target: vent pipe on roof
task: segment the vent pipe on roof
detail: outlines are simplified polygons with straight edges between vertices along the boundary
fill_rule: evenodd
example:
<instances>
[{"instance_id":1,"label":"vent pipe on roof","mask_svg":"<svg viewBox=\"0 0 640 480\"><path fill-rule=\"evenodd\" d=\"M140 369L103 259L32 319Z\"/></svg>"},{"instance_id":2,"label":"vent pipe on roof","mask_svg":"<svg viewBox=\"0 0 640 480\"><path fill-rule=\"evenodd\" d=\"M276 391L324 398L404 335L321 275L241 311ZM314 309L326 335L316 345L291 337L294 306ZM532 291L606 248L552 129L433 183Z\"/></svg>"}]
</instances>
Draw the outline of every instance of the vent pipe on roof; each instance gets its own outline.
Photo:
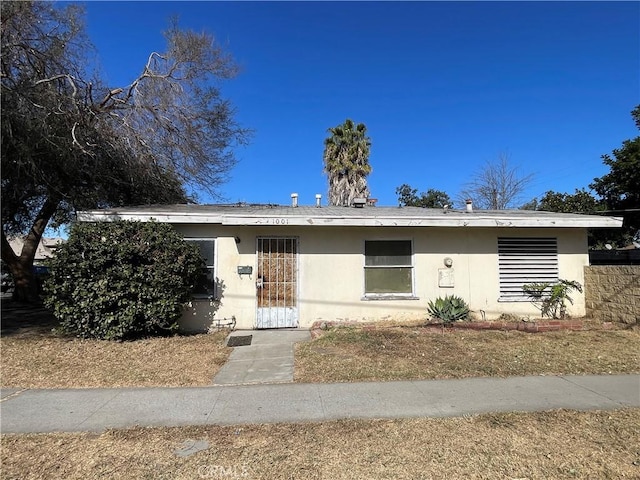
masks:
<instances>
[{"instance_id":1,"label":"vent pipe on roof","mask_svg":"<svg viewBox=\"0 0 640 480\"><path fill-rule=\"evenodd\" d=\"M319 208L321 207L321 202L322 196L321 194L317 194L315 195L316 203L316 207Z\"/></svg>"},{"instance_id":2,"label":"vent pipe on roof","mask_svg":"<svg viewBox=\"0 0 640 480\"><path fill-rule=\"evenodd\" d=\"M296 193L292 193L291 196L291 206L293 207L297 207L298 205L298 194Z\"/></svg>"},{"instance_id":3,"label":"vent pipe on roof","mask_svg":"<svg viewBox=\"0 0 640 480\"><path fill-rule=\"evenodd\" d=\"M472 201L471 199L467 199L466 202L466 213L472 213L473 211L473 206Z\"/></svg>"}]
</instances>

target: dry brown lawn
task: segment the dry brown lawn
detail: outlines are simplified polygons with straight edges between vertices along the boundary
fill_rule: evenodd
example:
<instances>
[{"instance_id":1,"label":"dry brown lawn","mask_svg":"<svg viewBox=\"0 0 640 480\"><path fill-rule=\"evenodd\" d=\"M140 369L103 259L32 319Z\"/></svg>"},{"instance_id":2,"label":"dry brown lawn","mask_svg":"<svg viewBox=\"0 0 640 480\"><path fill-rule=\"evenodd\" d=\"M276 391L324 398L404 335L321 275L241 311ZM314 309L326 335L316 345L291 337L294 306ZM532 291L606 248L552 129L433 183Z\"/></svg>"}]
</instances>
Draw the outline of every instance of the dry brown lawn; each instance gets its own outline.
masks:
<instances>
[{"instance_id":1,"label":"dry brown lawn","mask_svg":"<svg viewBox=\"0 0 640 480\"><path fill-rule=\"evenodd\" d=\"M516 332L457 330L431 330L418 326L389 326L371 331L360 327L342 327L331 329L314 341L297 345L295 379L299 382L330 382L379 381L549 374L591 374L636 373L640 371L640 330L592 330L579 332L529 333ZM5 387L44 388L151 386L193 386L210 385L213 377L224 364L231 350L224 345L225 331L212 334L148 339L129 342L116 342L78 339L53 335L49 324L15 329L0 338L2 364L0 384Z\"/></svg>"},{"instance_id":2,"label":"dry brown lawn","mask_svg":"<svg viewBox=\"0 0 640 480\"><path fill-rule=\"evenodd\" d=\"M318 423L121 429L102 433L6 434L1 436L2 479L299 479L545 479L607 479L640 478L640 408L606 412L582 412L506 413L443 419L351 420ZM371 332L358 328L338 328L311 342L296 346L296 381L346 381L569 373L626 373L640 370L639 331L631 330L546 333L452 331L443 333L416 327L391 327ZM223 342L227 333L151 339L123 343L56 337L47 329L15 330L2 337L2 387L79 387L208 385L231 351ZM207 441L207 449L182 458L175 453L194 441Z\"/></svg>"},{"instance_id":3,"label":"dry brown lawn","mask_svg":"<svg viewBox=\"0 0 640 480\"><path fill-rule=\"evenodd\" d=\"M1 338L1 386L6 387L40 388L187 386L211 385L213 377L224 364L232 349L225 346L224 341L228 332L223 331L210 334L147 339L125 342L89 340L57 336L48 331L30 329L24 332L14 332Z\"/></svg>"},{"instance_id":4,"label":"dry brown lawn","mask_svg":"<svg viewBox=\"0 0 640 480\"><path fill-rule=\"evenodd\" d=\"M640 427L640 408L607 412L580 412L510 413L446 419L350 420L321 423L163 428L138 428L108 431L102 434L77 433L2 435L2 479L9 479L289 479L512 479L640 479L640 450L638 442ZM188 457L177 457L176 451L194 441L207 441L209 447Z\"/></svg>"},{"instance_id":5,"label":"dry brown lawn","mask_svg":"<svg viewBox=\"0 0 640 480\"><path fill-rule=\"evenodd\" d=\"M570 374L607 374L640 372L640 329L574 331L527 333L512 331L432 330L418 326L408 327L391 327L371 330L359 327L340 327L329 330L311 342L297 345L295 377L297 382L338 382L457 378L471 377Z\"/></svg>"}]
</instances>

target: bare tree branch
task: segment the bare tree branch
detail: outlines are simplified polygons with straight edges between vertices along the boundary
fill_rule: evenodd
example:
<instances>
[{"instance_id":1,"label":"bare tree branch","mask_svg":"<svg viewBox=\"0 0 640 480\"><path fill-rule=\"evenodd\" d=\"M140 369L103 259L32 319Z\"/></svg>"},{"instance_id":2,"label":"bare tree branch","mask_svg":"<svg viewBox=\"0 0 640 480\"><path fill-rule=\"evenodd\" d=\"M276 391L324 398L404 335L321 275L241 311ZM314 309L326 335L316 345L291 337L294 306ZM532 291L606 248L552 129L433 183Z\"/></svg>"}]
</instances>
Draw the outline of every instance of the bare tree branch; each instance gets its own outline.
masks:
<instances>
[{"instance_id":1,"label":"bare tree branch","mask_svg":"<svg viewBox=\"0 0 640 480\"><path fill-rule=\"evenodd\" d=\"M87 71L90 45L84 31L81 7L75 3L58 7L49 2L27 1L6 1L1 3L1 68L2 136L2 218L4 234L29 232L38 220L38 213L51 197L61 199L54 210L46 209L47 221L65 222L76 208L95 208L100 206L187 201L189 188L200 187L215 195L235 162L233 147L246 143L249 132L236 124L233 109L218 91L220 81L234 76L238 68L210 35L183 31L173 24L166 33L166 52L152 52L136 78L127 86L108 86ZM19 268L24 271L31 264L21 259Z\"/></svg>"},{"instance_id":2,"label":"bare tree branch","mask_svg":"<svg viewBox=\"0 0 640 480\"><path fill-rule=\"evenodd\" d=\"M459 195L459 200L463 204L466 199L471 199L475 205L483 209L500 210L517 207L516 202L520 200L523 193L533 181L534 175L530 174L524 175L520 174L518 168L510 166L510 156L505 153L501 153L495 162L486 162L484 166L474 174L471 180L465 184Z\"/></svg>"}]
</instances>

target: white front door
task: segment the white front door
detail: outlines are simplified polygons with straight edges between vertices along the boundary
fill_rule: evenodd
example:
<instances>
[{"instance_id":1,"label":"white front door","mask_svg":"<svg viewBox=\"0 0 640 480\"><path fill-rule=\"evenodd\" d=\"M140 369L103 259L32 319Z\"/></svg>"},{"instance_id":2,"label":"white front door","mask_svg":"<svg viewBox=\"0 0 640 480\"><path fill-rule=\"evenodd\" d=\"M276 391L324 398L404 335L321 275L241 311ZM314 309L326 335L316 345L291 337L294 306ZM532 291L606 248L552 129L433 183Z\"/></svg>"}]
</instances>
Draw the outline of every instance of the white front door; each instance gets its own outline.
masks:
<instances>
[{"instance_id":1,"label":"white front door","mask_svg":"<svg viewBox=\"0 0 640 480\"><path fill-rule=\"evenodd\" d=\"M257 237L257 258L258 262L257 271L257 314L256 329L299 327L297 302L298 278L298 238L275 237L267 238Z\"/></svg>"}]
</instances>

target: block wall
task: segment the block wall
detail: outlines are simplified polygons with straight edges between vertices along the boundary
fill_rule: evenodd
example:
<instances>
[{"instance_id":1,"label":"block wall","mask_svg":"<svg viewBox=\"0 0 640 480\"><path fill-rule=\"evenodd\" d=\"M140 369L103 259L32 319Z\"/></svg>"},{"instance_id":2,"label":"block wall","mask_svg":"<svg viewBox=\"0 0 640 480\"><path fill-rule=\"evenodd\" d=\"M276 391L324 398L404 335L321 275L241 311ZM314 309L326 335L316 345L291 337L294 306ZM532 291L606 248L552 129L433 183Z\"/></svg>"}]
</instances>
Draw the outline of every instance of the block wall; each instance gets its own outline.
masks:
<instances>
[{"instance_id":1,"label":"block wall","mask_svg":"<svg viewBox=\"0 0 640 480\"><path fill-rule=\"evenodd\" d=\"M626 324L640 324L640 266L634 265L615 266L588 266L584 268L586 312L587 316L607 322L618 322Z\"/></svg>"}]
</instances>

